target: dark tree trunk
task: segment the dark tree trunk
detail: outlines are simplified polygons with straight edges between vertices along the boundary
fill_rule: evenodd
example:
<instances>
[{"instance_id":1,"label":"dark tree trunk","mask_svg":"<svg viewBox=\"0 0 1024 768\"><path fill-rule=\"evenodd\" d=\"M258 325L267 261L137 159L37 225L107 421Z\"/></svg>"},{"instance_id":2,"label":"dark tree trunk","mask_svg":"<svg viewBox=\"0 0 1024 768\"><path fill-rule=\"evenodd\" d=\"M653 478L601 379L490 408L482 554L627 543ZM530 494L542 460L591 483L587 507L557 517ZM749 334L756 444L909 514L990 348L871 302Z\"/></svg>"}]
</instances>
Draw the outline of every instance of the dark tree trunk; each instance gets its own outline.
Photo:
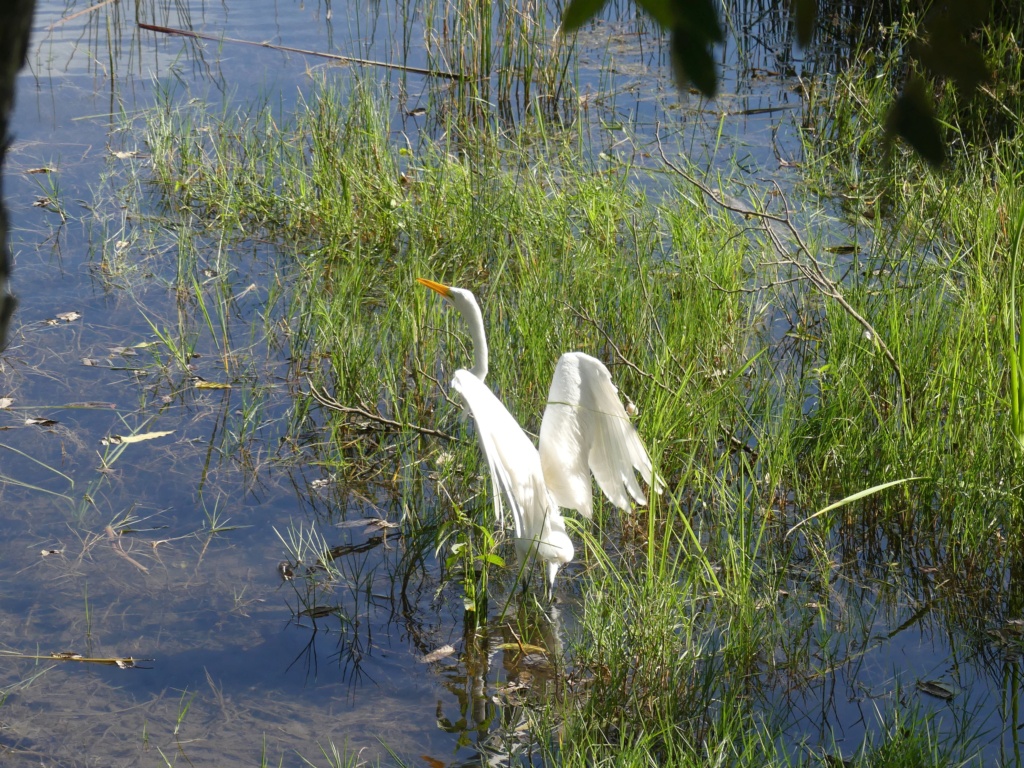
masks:
<instances>
[{"instance_id":1,"label":"dark tree trunk","mask_svg":"<svg viewBox=\"0 0 1024 768\"><path fill-rule=\"evenodd\" d=\"M9 142L8 127L14 104L14 93L16 77L26 58L34 6L34 0L3 0L0 4L0 351L6 347L8 329L17 302L12 293L9 280L11 256L9 251L6 207L3 202L3 164Z\"/></svg>"}]
</instances>

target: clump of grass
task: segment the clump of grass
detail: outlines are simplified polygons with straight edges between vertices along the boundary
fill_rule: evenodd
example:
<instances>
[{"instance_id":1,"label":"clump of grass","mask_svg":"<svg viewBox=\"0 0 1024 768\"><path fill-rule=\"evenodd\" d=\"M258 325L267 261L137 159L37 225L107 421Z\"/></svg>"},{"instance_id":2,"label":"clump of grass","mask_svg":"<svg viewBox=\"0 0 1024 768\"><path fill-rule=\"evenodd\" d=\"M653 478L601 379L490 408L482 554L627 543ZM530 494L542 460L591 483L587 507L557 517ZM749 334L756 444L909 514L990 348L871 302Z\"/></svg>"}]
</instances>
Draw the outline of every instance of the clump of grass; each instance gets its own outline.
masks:
<instances>
[{"instance_id":1,"label":"clump of grass","mask_svg":"<svg viewBox=\"0 0 1024 768\"><path fill-rule=\"evenodd\" d=\"M442 115L441 122L461 132L464 119L482 126L494 118L490 104L497 104L500 119L510 121L538 107L544 114L557 115L560 107L573 112L575 95L571 64L574 45L556 33L560 23L559 10L547 4L530 0L469 2L465 1L438 3L433 0L423 4L424 34L428 59L435 66L460 75L447 97L438 93L434 107Z\"/></svg>"},{"instance_id":2,"label":"clump of grass","mask_svg":"<svg viewBox=\"0 0 1024 768\"><path fill-rule=\"evenodd\" d=\"M1014 190L1021 171L1019 130L1006 131L1008 91L1014 73L999 71L997 89L983 88L969 104L946 93L938 100L952 146L951 168L935 174L898 146L885 153L871 126L880 126L899 68L899 45L893 45L869 67L853 66L839 76L825 108L812 114L813 140L805 144L814 184L831 183L848 197L841 214L859 251L844 266L848 294L867 311L897 351L907 390L904 398L888 397L890 381L860 329L843 317L829 315L827 337L818 348L823 363L817 369L818 409L810 420L805 467L840 480L839 486L849 489L855 477L883 480L911 474L930 478L930 489L913 494L897 493L902 512L882 514L880 521L892 541L927 530L933 547L994 565L1002 555L1001 537L1016 528L1020 479L1016 414L1020 414L1016 262L1019 197ZM992 29L982 35L992 60L1003 58L1008 40ZM984 128L993 99L1003 127ZM887 31L900 44L915 34L911 29Z\"/></svg>"},{"instance_id":3,"label":"clump of grass","mask_svg":"<svg viewBox=\"0 0 1024 768\"><path fill-rule=\"evenodd\" d=\"M1018 182L1024 173L1024 168L1015 173L1002 175L997 182L1003 187L1002 204L999 211L1005 244L1006 272L1006 294L1003 299L1003 334L1009 382L1008 398L1009 402L1010 432L1020 448L1024 451L1024 306L1018 298L1022 279L1021 271L1024 255L1024 207L1020 199Z\"/></svg>"}]
</instances>

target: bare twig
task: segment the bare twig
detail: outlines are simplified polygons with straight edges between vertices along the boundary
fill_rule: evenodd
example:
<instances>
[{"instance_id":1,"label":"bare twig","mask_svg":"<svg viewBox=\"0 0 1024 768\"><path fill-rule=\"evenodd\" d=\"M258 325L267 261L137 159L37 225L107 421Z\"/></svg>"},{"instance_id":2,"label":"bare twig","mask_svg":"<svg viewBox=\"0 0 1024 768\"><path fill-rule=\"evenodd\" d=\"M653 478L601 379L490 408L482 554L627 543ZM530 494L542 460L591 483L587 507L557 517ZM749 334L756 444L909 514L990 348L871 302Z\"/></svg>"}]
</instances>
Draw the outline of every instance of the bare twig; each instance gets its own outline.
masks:
<instances>
[{"instance_id":1,"label":"bare twig","mask_svg":"<svg viewBox=\"0 0 1024 768\"><path fill-rule=\"evenodd\" d=\"M775 288L794 283L803 282L806 278L801 276L773 281L763 284L747 288L726 288L709 276L698 271L697 273L700 278L706 281L716 290L723 293L730 294L761 293ZM779 264L789 265L792 262L780 262Z\"/></svg>"},{"instance_id":2,"label":"bare twig","mask_svg":"<svg viewBox=\"0 0 1024 768\"><path fill-rule=\"evenodd\" d=\"M102 1L64 17L61 18L54 22L47 28L47 32L53 31L56 27L81 16L95 11L117 0L102 0Z\"/></svg>"},{"instance_id":3,"label":"bare twig","mask_svg":"<svg viewBox=\"0 0 1024 768\"><path fill-rule=\"evenodd\" d=\"M659 125L656 129L656 138L661 158L667 167L696 187L710 200L722 208L748 218L754 218L762 223L761 229L768 237L775 251L784 259L783 263L793 267L824 296L833 300L866 331L871 342L875 344L897 376L901 394L906 395L904 379L899 364L881 336L870 322L857 311L846 299L838 284L826 275L789 216L789 206L777 183L773 184L786 207L786 215L782 217L748 207L739 201L711 188L678 165L669 160L662 145ZM804 259L790 257L790 250L774 224L781 225Z\"/></svg>"},{"instance_id":4,"label":"bare twig","mask_svg":"<svg viewBox=\"0 0 1024 768\"><path fill-rule=\"evenodd\" d=\"M666 391L674 391L662 382L658 381L654 375L642 369L623 354L611 337L598 322L585 311L577 308L563 301L562 304L580 319L594 327L602 336L607 344L612 348L616 355L622 363L635 372L642 378L649 379Z\"/></svg>"},{"instance_id":5,"label":"bare twig","mask_svg":"<svg viewBox=\"0 0 1024 768\"><path fill-rule=\"evenodd\" d=\"M418 367L417 373L422 376L435 385L449 404L459 409L463 408L462 403L458 402L451 397L438 379L438 378L426 372L426 371Z\"/></svg>"},{"instance_id":6,"label":"bare twig","mask_svg":"<svg viewBox=\"0 0 1024 768\"><path fill-rule=\"evenodd\" d=\"M405 423L390 419L363 407L344 405L329 395L319 390L310 381L310 394L316 401L325 407L345 414L359 416L384 427L396 431L411 430L421 434L448 440L456 440L457 438L439 430L410 423Z\"/></svg>"},{"instance_id":7,"label":"bare twig","mask_svg":"<svg viewBox=\"0 0 1024 768\"><path fill-rule=\"evenodd\" d=\"M139 22L138 26L144 30L205 40L221 43L230 43L262 47L284 52L294 53L367 66L372 66L452 80L470 80L470 76L433 69L429 69L327 53L276 44L213 35L175 28L147 24Z\"/></svg>"},{"instance_id":8,"label":"bare twig","mask_svg":"<svg viewBox=\"0 0 1024 768\"><path fill-rule=\"evenodd\" d=\"M149 569L130 556L124 549L121 543L120 535L115 532L112 526L107 525L105 529L106 534L115 552L124 558L130 563L138 568L144 573L148 573Z\"/></svg>"}]
</instances>

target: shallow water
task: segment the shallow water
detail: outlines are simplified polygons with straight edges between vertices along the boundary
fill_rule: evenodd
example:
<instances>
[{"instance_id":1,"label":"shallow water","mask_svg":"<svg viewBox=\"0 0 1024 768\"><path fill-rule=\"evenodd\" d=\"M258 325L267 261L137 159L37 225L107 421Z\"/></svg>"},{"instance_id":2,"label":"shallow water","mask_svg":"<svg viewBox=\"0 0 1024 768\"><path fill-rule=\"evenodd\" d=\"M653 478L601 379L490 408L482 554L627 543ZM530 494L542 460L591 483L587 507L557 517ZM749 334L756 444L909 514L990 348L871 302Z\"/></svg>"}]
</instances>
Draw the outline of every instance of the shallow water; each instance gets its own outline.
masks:
<instances>
[{"instance_id":1,"label":"shallow water","mask_svg":"<svg viewBox=\"0 0 1024 768\"><path fill-rule=\"evenodd\" d=\"M460 595L439 590L438 564L426 561L404 582L403 543L371 522L400 514L395 502L334 484L285 442L295 383L281 338L249 339L252 318L268 308L268 274L289 275L289 262L267 246L224 256L212 245L201 254L233 296L228 348L244 351L246 375L231 390L197 389L181 369L151 366L155 329L185 327L198 339L192 373L214 383L224 379L219 345L173 291L175 256L133 239L133 222L120 219L108 180L126 163L144 163L146 150L131 118L154 103L156 90L171 91L177 103L246 104L259 95L286 114L323 61L268 49L143 32L135 28L135 10L115 4L60 22L88 5L39 2L28 71L21 77L6 184L20 306L11 345L0 359L0 395L14 402L0 413L0 513L4 532L0 573L0 649L29 656L69 650L90 657L132 656L140 670L34 658L5 658L0 746L10 763L67 765L234 764L323 762L319 745L344 744L367 759L389 756L383 745L412 763L426 755L442 764L478 763L478 755L511 750L518 699L507 683L551 674L543 665L498 646L508 640L497 623L482 650L464 647ZM1015 729L999 715L1004 684L1019 685L1017 654L1000 654L961 616L926 601L926 585L894 573L892 589L871 588L859 568L837 562L836 606L814 641L832 654L815 680L792 680L782 668L766 698L792 707L792 743L856 745L879 727L873 711L897 697L919 696L921 707L946 715L939 729L955 729L966 713L982 711L992 756L1016 744ZM694 157L784 179L789 172L776 158L799 152L790 128L800 109L793 81L726 48L722 97L711 106L676 92L667 81L663 47L621 9L613 8L604 22L580 36L581 81L571 109L583 109L593 153L653 152L655 122ZM139 19L156 24L423 66L421 18L403 26L400 10L281 2L138 5ZM350 619L294 617L310 598L278 573L287 551L275 531L315 522L335 546L353 545L338 561L351 587L332 596ZM432 120L407 114L438 86L424 77L371 69L395 100L396 125L408 134L432 130ZM572 628L574 597L568 586L557 618L534 617L538 641L553 649ZM813 597L798 583L789 598L795 624L815 625ZM959 693L948 702L920 693L914 684L932 678L954 683ZM101 444L103 438L134 433L170 433L122 446ZM123 251L130 254L118 273L102 256ZM422 657L447 644L457 652L425 664ZM630 126L637 138L625 144L616 122ZM285 302L275 302L267 311L283 319ZM247 419L257 403L258 425Z\"/></svg>"}]
</instances>

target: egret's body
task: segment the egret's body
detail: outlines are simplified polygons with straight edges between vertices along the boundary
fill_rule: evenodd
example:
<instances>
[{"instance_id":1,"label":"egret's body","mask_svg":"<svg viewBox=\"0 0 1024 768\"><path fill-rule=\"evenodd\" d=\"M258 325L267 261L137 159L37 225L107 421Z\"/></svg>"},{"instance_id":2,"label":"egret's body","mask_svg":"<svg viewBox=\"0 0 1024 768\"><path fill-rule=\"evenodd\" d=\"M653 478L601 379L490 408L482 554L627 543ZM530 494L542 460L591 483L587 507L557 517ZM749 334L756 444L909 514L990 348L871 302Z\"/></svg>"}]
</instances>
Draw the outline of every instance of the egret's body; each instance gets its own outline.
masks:
<instances>
[{"instance_id":1,"label":"egret's body","mask_svg":"<svg viewBox=\"0 0 1024 768\"><path fill-rule=\"evenodd\" d=\"M438 292L453 304L464 319L474 343L475 358L473 368L456 371L452 387L460 393L476 421L478 435L490 471L495 508L499 521L503 520L502 496L512 511L517 553L524 564L532 555L546 563L548 583L552 587L558 568L572 560L574 552L559 506L576 510L589 519L592 515L591 472L608 499L620 509L627 509L630 497L640 505L647 502L635 475L636 471L660 493L662 482L653 474L652 463L619 398L607 368L599 360L580 352L566 353L558 360L541 426L539 451L502 403L484 383L488 368L488 350L481 311L472 292L417 278L420 283Z\"/></svg>"},{"instance_id":2,"label":"egret's body","mask_svg":"<svg viewBox=\"0 0 1024 768\"><path fill-rule=\"evenodd\" d=\"M553 585L558 568L571 561L574 555L574 547L566 531L562 515L546 487L538 450L505 407L485 384L470 371L459 369L453 379L453 388L459 392L474 416L478 435L490 472L495 509L499 520L503 521L502 496L506 500L512 513L517 554L523 564L529 563L532 554L546 564L548 583Z\"/></svg>"}]
</instances>

